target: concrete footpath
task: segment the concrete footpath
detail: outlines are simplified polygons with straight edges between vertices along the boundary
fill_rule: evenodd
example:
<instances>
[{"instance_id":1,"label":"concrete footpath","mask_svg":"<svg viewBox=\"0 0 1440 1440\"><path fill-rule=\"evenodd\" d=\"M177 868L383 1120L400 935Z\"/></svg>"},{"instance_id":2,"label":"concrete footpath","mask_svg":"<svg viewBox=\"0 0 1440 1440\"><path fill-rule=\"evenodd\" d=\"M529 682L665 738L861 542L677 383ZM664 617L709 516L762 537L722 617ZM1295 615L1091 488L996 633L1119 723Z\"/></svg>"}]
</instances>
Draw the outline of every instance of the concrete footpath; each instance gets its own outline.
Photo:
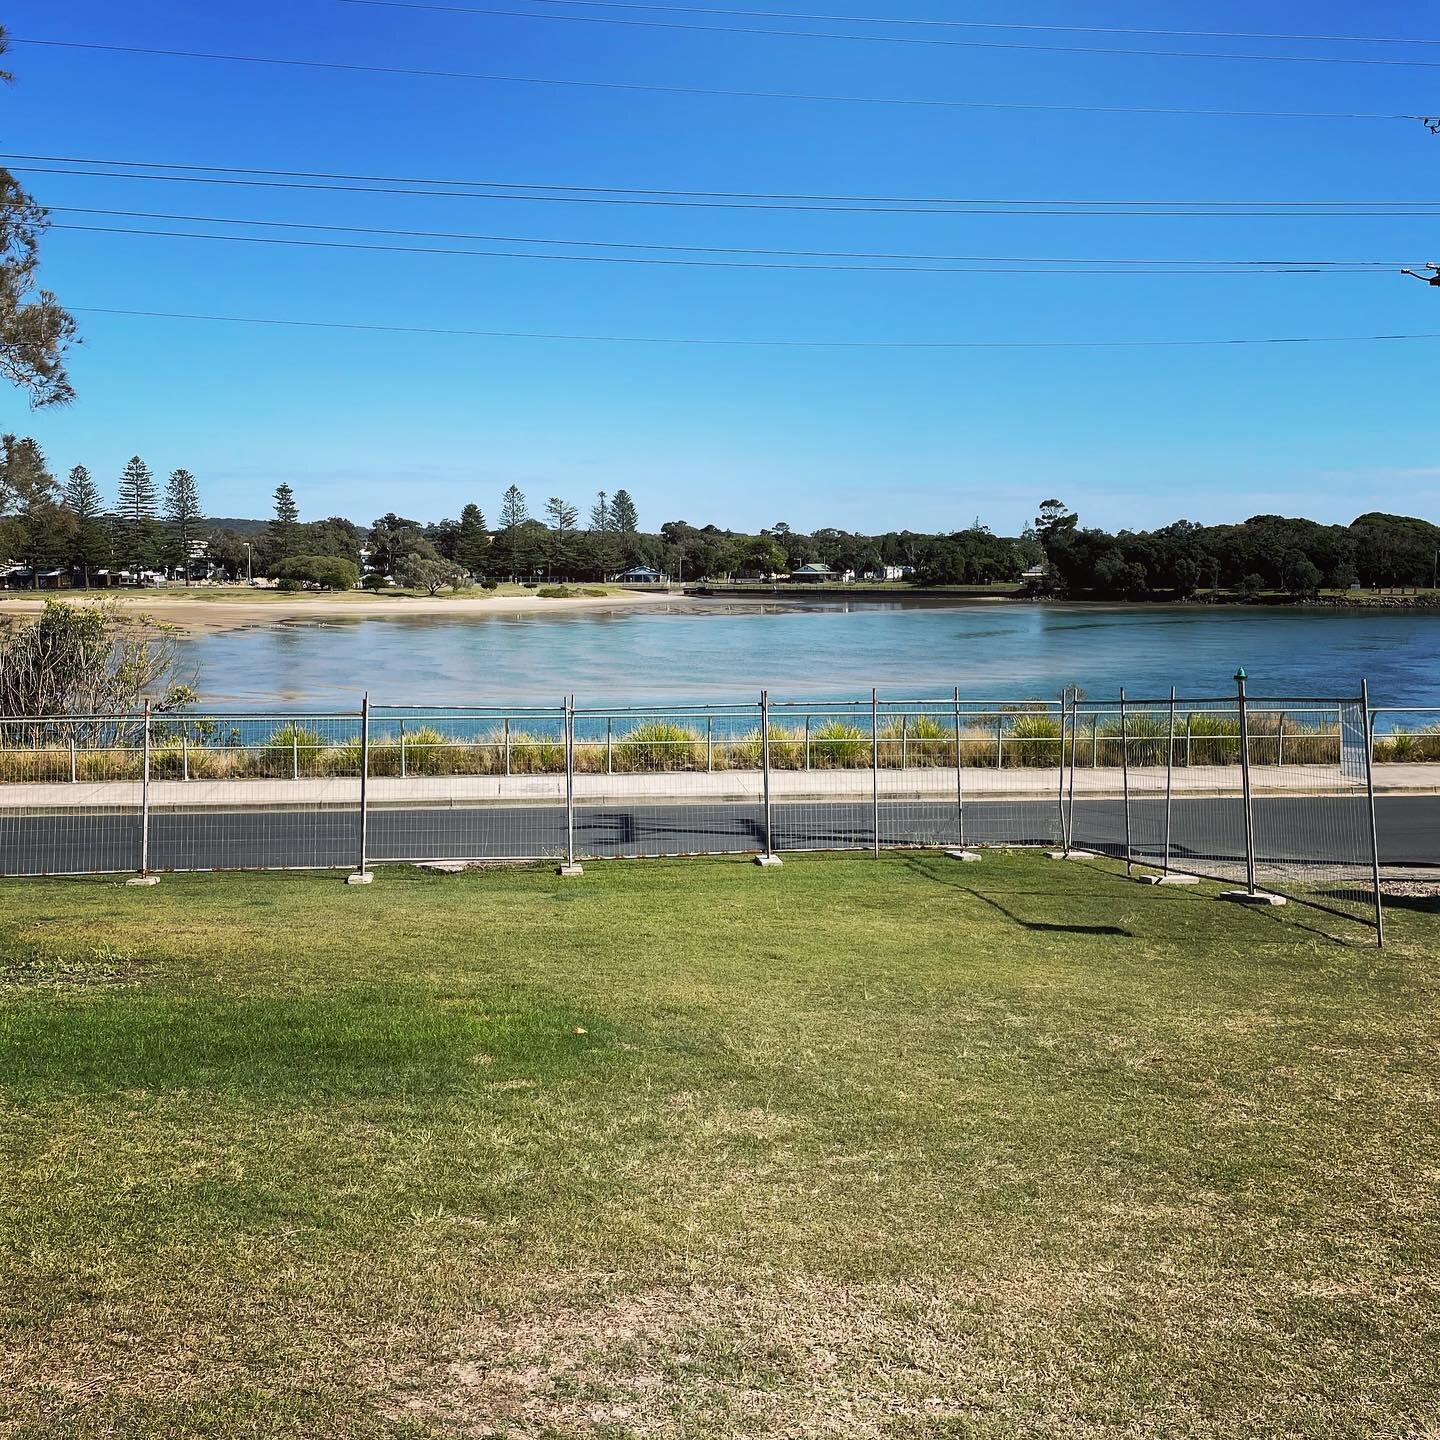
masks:
<instances>
[{"instance_id":1,"label":"concrete footpath","mask_svg":"<svg viewBox=\"0 0 1440 1440\"><path fill-rule=\"evenodd\" d=\"M359 778L306 778L294 779L155 780L149 785L152 809L258 809L358 806ZM565 803L565 776L448 776L371 777L366 786L369 806L428 808ZM759 803L765 788L760 770L574 776L576 803ZM0 812L124 810L140 806L142 785L135 782L0 784ZM771 799L786 802L857 802L872 796L871 770L771 771ZM967 800L1041 799L1058 796L1060 773L1053 769L966 769L958 780ZM1354 795L1364 788L1332 766L1254 766L1250 774L1253 792L1267 795ZM957 771L946 768L880 770L878 791L884 800L940 800L956 796ZM1173 794L1194 798L1238 795L1242 781L1239 766L1197 766L1173 771ZM1440 764L1395 764L1375 767L1376 794L1440 795ZM1073 794L1089 799L1121 799L1124 781L1120 770L1075 770ZM1152 798L1165 792L1164 767L1133 767L1129 779L1132 798Z\"/></svg>"}]
</instances>

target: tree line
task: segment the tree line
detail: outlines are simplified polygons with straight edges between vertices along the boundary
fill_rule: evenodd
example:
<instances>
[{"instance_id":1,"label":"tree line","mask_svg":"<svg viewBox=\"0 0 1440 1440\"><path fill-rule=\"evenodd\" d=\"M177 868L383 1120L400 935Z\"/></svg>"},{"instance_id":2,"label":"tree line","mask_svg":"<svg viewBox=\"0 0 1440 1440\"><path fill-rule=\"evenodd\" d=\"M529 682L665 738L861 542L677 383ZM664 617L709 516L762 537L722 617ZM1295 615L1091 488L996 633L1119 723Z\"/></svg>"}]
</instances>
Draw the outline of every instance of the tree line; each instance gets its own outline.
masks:
<instances>
[{"instance_id":1,"label":"tree line","mask_svg":"<svg viewBox=\"0 0 1440 1440\"><path fill-rule=\"evenodd\" d=\"M7 435L0 442L0 560L39 573L64 569L79 586L92 583L100 572L165 570L182 578L215 572L234 582L252 574L298 588L402 585L432 591L468 583L600 581L640 566L680 580L778 576L811 564L859 577L899 574L917 587L1024 583L1037 593L1110 599L1189 598L1209 592L1253 598L1265 592L1305 597L1325 588L1431 585L1440 569L1440 527L1421 519L1371 512L1344 526L1263 514L1237 524L1206 526L1183 520L1150 532L1082 527L1078 514L1051 498L1019 536L996 535L978 520L963 530L937 534L901 530L869 535L827 527L806 533L780 522L755 534L676 520L647 533L628 491L598 492L587 512L563 497L550 495L536 515L518 485L505 489L492 526L478 503L466 503L456 517L427 523L389 511L366 527L339 515L305 523L292 485L277 485L270 519L240 528L206 521L196 476L179 467L162 484L138 455L123 468L109 504L88 468L78 464L59 482L34 439Z\"/></svg>"}]
</instances>

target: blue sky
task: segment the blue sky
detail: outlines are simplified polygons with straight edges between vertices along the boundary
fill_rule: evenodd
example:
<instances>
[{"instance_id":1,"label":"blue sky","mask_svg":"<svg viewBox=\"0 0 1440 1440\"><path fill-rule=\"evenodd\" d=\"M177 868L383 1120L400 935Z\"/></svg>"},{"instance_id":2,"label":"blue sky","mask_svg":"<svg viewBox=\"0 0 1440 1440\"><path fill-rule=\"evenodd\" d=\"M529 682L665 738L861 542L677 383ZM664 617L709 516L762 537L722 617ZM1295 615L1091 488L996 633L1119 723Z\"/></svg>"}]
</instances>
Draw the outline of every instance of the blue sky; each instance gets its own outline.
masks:
<instances>
[{"instance_id":1,"label":"blue sky","mask_svg":"<svg viewBox=\"0 0 1440 1440\"><path fill-rule=\"evenodd\" d=\"M291 482L307 519L338 513L366 522L386 508L433 520L475 499L493 519L504 486L518 482L537 512L551 493L587 506L596 490L630 489L647 529L671 518L744 527L958 528L980 518L1014 532L1051 493L1110 528L1276 511L1344 522L1370 508L1440 517L1440 407L1433 402L1437 342L1172 350L868 350L703 348L294 330L83 314L75 406L31 415L13 393L1 398L3 427L35 434L59 470L83 461L110 488L129 455L196 472L210 514L266 514L275 483ZM6 152L266 168L692 190L1063 198L1352 200L1433 196L1440 144L1417 123L994 112L670 95L301 70L16 45L9 59L18 81L0 96ZM1391 274L1042 276L708 270L317 250L55 230L46 240L46 279L68 305L510 331L770 339L1007 340L1173 339L1440 332L1440 293ZM1436 111L1436 69L1166 59L771 38L293 0L222 6L9 0L2 17L13 36L519 75L756 90L1263 110ZM1114 218L753 212L321 193L35 174L24 178L47 205L656 244L1012 255L1440 260L1437 218ZM1026 2L1027 22L1347 34L1440 34L1413 5L1175 3L1164 6ZM847 3L853 13L1015 21L1014 4ZM1205 49L1440 58L1440 50L1238 41L1188 41ZM951 37L1177 49L1179 40L962 30ZM507 0L500 10L626 17L627 12ZM62 223L160 225L55 214Z\"/></svg>"}]
</instances>

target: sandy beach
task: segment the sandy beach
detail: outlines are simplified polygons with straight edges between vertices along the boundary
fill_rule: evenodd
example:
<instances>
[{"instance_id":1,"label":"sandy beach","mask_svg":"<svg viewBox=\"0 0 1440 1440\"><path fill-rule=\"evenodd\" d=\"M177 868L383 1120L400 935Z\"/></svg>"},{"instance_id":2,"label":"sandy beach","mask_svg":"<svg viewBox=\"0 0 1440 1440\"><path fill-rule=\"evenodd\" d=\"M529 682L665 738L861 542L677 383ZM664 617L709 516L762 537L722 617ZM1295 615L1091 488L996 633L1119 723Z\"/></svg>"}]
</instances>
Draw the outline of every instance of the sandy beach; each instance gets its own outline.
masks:
<instances>
[{"instance_id":1,"label":"sandy beach","mask_svg":"<svg viewBox=\"0 0 1440 1440\"><path fill-rule=\"evenodd\" d=\"M145 615L193 635L341 620L441 617L472 619L487 616L541 615L574 610L615 610L684 603L684 597L660 592L618 591L602 596L543 598L534 592L422 596L361 592L284 594L274 590L202 589L197 587L187 592L183 588L104 592L50 592L46 594L13 594L0 597L0 621L39 614L47 598L74 604L113 603L136 615Z\"/></svg>"}]
</instances>

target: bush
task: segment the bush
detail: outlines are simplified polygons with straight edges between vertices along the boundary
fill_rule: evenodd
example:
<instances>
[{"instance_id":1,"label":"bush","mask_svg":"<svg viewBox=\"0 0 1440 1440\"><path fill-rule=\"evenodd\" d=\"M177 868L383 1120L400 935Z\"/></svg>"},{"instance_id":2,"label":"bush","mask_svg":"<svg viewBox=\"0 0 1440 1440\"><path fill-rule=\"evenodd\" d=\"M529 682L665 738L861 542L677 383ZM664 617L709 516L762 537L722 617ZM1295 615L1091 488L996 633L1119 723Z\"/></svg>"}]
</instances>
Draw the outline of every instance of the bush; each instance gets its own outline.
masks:
<instances>
[{"instance_id":1,"label":"bush","mask_svg":"<svg viewBox=\"0 0 1440 1440\"><path fill-rule=\"evenodd\" d=\"M705 749L703 739L696 730L668 721L652 721L640 724L625 734L613 747L613 765L616 770L623 773L678 771L705 768Z\"/></svg>"},{"instance_id":2,"label":"bush","mask_svg":"<svg viewBox=\"0 0 1440 1440\"><path fill-rule=\"evenodd\" d=\"M830 721L811 731L811 765L818 768L858 768L869 765L871 751L871 738L868 732L853 724L841 721Z\"/></svg>"},{"instance_id":3,"label":"bush","mask_svg":"<svg viewBox=\"0 0 1440 1440\"><path fill-rule=\"evenodd\" d=\"M1020 768L1042 768L1059 765L1060 722L1057 717L1045 712L1032 711L1016 713L1005 728L1003 752L1005 765Z\"/></svg>"},{"instance_id":4,"label":"bush","mask_svg":"<svg viewBox=\"0 0 1440 1440\"><path fill-rule=\"evenodd\" d=\"M353 589L359 581L358 568L354 562L342 558L322 555L287 556L275 569L283 589L311 586L322 589Z\"/></svg>"},{"instance_id":5,"label":"bush","mask_svg":"<svg viewBox=\"0 0 1440 1440\"><path fill-rule=\"evenodd\" d=\"M297 579L287 578L279 581L275 588L281 593L289 594L302 592L306 587Z\"/></svg>"},{"instance_id":6,"label":"bush","mask_svg":"<svg viewBox=\"0 0 1440 1440\"><path fill-rule=\"evenodd\" d=\"M388 575L378 572L369 572L363 577L362 585L366 590L377 591L390 588L391 581Z\"/></svg>"}]
</instances>

